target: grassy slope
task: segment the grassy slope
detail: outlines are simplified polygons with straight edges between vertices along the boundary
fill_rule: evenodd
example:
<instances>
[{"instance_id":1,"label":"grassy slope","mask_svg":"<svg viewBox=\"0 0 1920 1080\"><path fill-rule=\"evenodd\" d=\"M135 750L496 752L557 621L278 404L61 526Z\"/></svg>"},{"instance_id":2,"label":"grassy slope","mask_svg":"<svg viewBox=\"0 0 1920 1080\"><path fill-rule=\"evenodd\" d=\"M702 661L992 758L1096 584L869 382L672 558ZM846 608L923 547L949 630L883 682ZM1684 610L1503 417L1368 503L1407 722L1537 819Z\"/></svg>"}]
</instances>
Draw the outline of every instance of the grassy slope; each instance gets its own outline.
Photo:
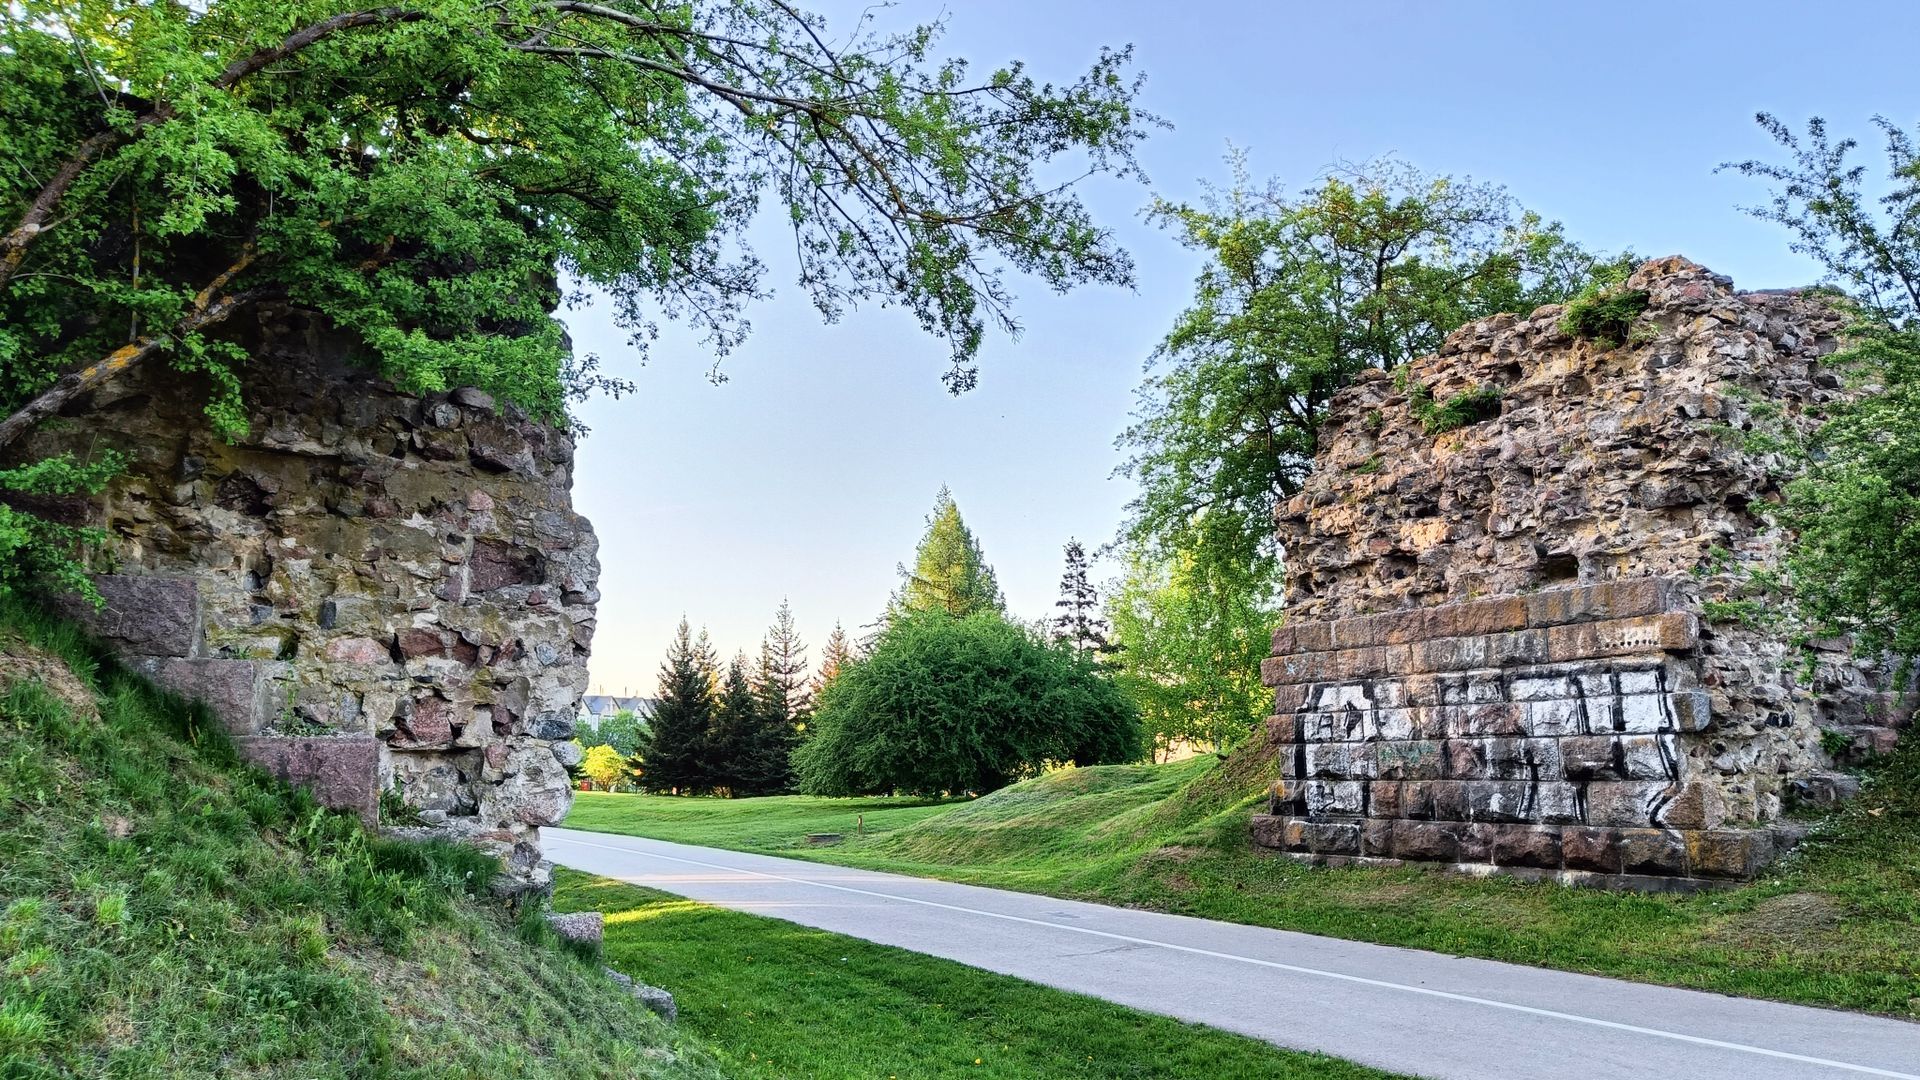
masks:
<instances>
[{"instance_id":1,"label":"grassy slope","mask_svg":"<svg viewBox=\"0 0 1920 1080\"><path fill-rule=\"evenodd\" d=\"M202 713L99 661L70 630L15 610L0 610L0 1076L8 1080L64 1076L157 1077L718 1077L707 1051L678 1037L581 958L556 948L537 917L516 925L499 908L466 897L471 882L489 879L492 865L467 848L371 841L353 820L330 814L239 763Z\"/></svg>"},{"instance_id":2,"label":"grassy slope","mask_svg":"<svg viewBox=\"0 0 1920 1080\"><path fill-rule=\"evenodd\" d=\"M1864 797L1822 825L1815 837L1757 884L1684 898L1622 894L1410 870L1311 867L1255 850L1246 835L1257 787L1248 761L1195 760L1166 766L1116 766L1057 772L832 848L794 847L806 831L841 831L853 814L868 809L869 825L889 812L869 800L687 800L615 795L583 801L568 825L780 854L1282 928L1762 997L1920 1017L1920 740L1911 739L1877 770Z\"/></svg>"},{"instance_id":3,"label":"grassy slope","mask_svg":"<svg viewBox=\"0 0 1920 1080\"><path fill-rule=\"evenodd\" d=\"M1361 1080L1386 1074L1326 1058L1283 1051L1261 1042L1132 1010L946 961L758 916L732 912L584 874L561 871L556 906L606 912L608 957L675 988L682 1023L713 1044L728 1074L741 1078L844 1077L983 1078L1111 1078L1270 1077L1276 1080Z\"/></svg>"}]
</instances>

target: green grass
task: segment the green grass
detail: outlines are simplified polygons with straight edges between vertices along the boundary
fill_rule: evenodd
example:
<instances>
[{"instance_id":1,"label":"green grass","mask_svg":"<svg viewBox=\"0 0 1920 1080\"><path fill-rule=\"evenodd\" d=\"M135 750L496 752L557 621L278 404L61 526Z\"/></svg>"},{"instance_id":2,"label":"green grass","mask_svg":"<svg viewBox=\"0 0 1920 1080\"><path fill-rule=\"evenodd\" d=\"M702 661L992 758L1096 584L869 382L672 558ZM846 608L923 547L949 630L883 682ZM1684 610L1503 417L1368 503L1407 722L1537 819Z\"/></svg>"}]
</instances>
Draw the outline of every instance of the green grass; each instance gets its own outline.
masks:
<instances>
[{"instance_id":1,"label":"green grass","mask_svg":"<svg viewBox=\"0 0 1920 1080\"><path fill-rule=\"evenodd\" d=\"M614 832L630 831L619 826L630 819L636 808L662 831L646 834L691 844L751 850L773 850L802 845L808 833L841 833L850 838L887 832L940 814L956 805L952 801L900 798L839 799L804 796L734 800L701 799L580 792L566 823L567 827ZM715 812L723 804L740 808L753 807L751 812Z\"/></svg>"},{"instance_id":2,"label":"green grass","mask_svg":"<svg viewBox=\"0 0 1920 1080\"><path fill-rule=\"evenodd\" d=\"M209 716L109 663L68 627L15 607L0 607L0 1077L10 1080L81 1076L140 1080L163 1077L718 1077L707 1051L664 1026L582 957L558 948L535 911L518 918L479 898L497 865L469 848L382 841L241 763Z\"/></svg>"},{"instance_id":3,"label":"green grass","mask_svg":"<svg viewBox=\"0 0 1920 1080\"><path fill-rule=\"evenodd\" d=\"M801 846L804 831L838 830L852 812L885 813L874 801L780 798L737 800L610 796L583 802L568 825L784 855L1294 930L1774 999L1920 1017L1920 742L1909 738L1895 754L1876 765L1864 797L1824 822L1796 852L1748 886L1682 897L1606 892L1410 869L1311 867L1253 848L1247 822L1263 786L1261 762L1247 754L1223 764L1207 757L1169 765L1115 766L1059 771L826 849Z\"/></svg>"},{"instance_id":4,"label":"green grass","mask_svg":"<svg viewBox=\"0 0 1920 1080\"><path fill-rule=\"evenodd\" d=\"M947 961L759 916L736 913L573 871L557 874L556 907L607 913L605 952L614 967L674 989L682 1024L713 1045L727 1074L741 1078L1008 1078L1112 1078L1269 1077L1275 1080L1356 1080L1387 1075L1321 1056L1284 1051L1258 1041L1145 1013Z\"/></svg>"}]
</instances>

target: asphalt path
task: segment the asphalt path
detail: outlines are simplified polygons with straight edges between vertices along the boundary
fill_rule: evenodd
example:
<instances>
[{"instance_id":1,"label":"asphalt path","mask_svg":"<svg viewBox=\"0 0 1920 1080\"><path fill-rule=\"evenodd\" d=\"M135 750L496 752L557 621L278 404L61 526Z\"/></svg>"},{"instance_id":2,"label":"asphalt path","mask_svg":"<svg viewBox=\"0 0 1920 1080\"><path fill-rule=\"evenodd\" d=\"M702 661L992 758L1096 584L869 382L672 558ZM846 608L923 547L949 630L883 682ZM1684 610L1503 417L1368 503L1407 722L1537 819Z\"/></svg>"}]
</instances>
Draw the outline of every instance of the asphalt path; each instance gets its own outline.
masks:
<instances>
[{"instance_id":1,"label":"asphalt path","mask_svg":"<svg viewBox=\"0 0 1920 1080\"><path fill-rule=\"evenodd\" d=\"M543 830L547 855L562 865L720 906L924 953L1116 1003L1410 1075L1448 1080L1671 1078L1838 1080L1851 1077L1920 1078L1920 1025L1866 1015L1745 999L1317 936L612 834L550 828Z\"/></svg>"}]
</instances>

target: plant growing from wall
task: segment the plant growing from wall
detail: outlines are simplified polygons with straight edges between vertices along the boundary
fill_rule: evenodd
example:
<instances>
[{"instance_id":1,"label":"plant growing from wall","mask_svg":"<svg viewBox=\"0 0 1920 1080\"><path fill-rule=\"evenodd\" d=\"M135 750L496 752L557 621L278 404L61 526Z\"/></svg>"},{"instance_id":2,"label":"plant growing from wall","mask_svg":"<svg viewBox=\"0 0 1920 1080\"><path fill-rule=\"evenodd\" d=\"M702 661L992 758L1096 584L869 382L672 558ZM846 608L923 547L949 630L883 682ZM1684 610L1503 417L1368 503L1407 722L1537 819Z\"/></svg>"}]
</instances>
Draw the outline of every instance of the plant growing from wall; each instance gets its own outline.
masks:
<instances>
[{"instance_id":1,"label":"plant growing from wall","mask_svg":"<svg viewBox=\"0 0 1920 1080\"><path fill-rule=\"evenodd\" d=\"M1475 387L1450 397L1443 402L1436 402L1430 389L1424 385L1416 385L1408 390L1409 410L1428 435L1438 435L1497 417L1500 413L1503 394L1502 388L1490 386Z\"/></svg>"},{"instance_id":2,"label":"plant growing from wall","mask_svg":"<svg viewBox=\"0 0 1920 1080\"><path fill-rule=\"evenodd\" d=\"M1574 337L1590 341L1604 349L1615 349L1629 342L1635 321L1648 307L1651 298L1646 291L1627 288L1618 282L1606 283L1595 281L1568 302L1560 324L1563 331Z\"/></svg>"}]
</instances>

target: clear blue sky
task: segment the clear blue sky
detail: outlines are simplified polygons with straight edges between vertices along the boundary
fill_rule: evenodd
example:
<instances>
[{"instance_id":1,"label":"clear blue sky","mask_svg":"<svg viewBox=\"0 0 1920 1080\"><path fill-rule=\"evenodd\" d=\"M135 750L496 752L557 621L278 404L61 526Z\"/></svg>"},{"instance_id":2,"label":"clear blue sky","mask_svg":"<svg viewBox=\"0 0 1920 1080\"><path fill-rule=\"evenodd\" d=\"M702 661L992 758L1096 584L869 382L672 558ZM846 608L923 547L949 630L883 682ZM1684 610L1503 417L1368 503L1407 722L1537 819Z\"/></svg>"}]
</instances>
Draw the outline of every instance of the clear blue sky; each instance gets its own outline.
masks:
<instances>
[{"instance_id":1,"label":"clear blue sky","mask_svg":"<svg viewBox=\"0 0 1920 1080\"><path fill-rule=\"evenodd\" d=\"M637 396L588 403L574 499L600 533L603 595L591 672L596 689L652 693L659 658L681 613L709 629L722 652L755 647L779 600L788 597L813 654L835 619L855 628L880 612L941 484L949 485L997 571L1014 613L1045 615L1055 597L1062 544L1072 535L1096 545L1113 537L1131 486L1111 476L1144 361L1188 297L1198 261L1140 218L1148 188L1096 180L1086 196L1138 260L1138 290L1089 289L1060 298L1030 283L1022 292L1023 337L988 342L976 391L954 399L941 386L946 351L899 312L868 308L825 326L795 286L780 230L762 226L753 239L779 295L753 312L753 338L723 363L731 381L716 387L704 379L712 359L691 336L667 328L648 366L636 367L601 312L569 313L575 342L639 384ZM1498 182L1592 248L1686 255L1755 288L1808 283L1815 274L1778 229L1737 212L1764 191L1715 164L1773 152L1751 115L1764 108L1796 124L1815 114L1872 144L1869 117L1880 112L1910 127L1920 116L1912 65L1920 5L1768 3L1267 3L972 0L947 6L946 49L982 69L1018 57L1040 77L1072 78L1103 44L1132 44L1149 79L1143 104L1175 125L1149 139L1142 158L1157 193L1191 199L1201 179L1221 179L1228 144L1247 149L1254 173L1303 187L1333 162L1395 155L1423 169ZM939 16L940 4L907 0L875 14L881 26L902 27ZM865 4L811 4L843 28Z\"/></svg>"}]
</instances>

